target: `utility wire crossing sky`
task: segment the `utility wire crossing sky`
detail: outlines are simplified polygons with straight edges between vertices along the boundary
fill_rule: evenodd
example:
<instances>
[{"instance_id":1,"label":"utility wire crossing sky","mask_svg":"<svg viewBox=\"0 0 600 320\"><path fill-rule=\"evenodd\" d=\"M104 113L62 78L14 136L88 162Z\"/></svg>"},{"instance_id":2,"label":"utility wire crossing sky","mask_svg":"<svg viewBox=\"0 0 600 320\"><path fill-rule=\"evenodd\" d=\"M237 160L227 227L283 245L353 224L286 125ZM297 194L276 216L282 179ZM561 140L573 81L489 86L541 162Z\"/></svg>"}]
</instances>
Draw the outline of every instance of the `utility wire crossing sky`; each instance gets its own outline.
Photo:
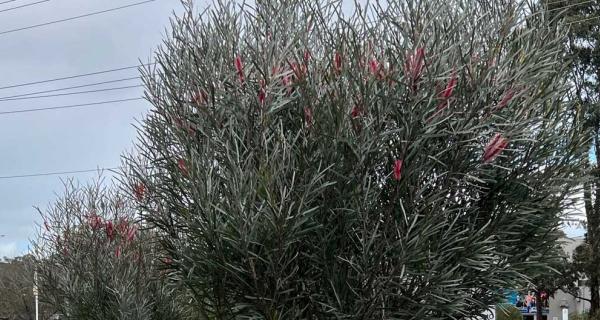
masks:
<instances>
[{"instance_id":1,"label":"utility wire crossing sky","mask_svg":"<svg viewBox=\"0 0 600 320\"><path fill-rule=\"evenodd\" d=\"M150 105L144 100L138 69L148 65L139 61L152 61L153 53L164 37L173 13L182 11L179 1L165 0L132 1L118 0L95 0L87 1L67 0L0 1L0 69L3 75L0 81L0 151L3 156L0 161L0 236L0 257L25 254L28 250L28 240L35 235L35 225L40 220L33 206L44 208L63 190L61 179L74 177L84 184L97 176L100 170L106 178L119 168L122 154L132 149L136 134L133 125L145 115Z\"/></svg>"}]
</instances>

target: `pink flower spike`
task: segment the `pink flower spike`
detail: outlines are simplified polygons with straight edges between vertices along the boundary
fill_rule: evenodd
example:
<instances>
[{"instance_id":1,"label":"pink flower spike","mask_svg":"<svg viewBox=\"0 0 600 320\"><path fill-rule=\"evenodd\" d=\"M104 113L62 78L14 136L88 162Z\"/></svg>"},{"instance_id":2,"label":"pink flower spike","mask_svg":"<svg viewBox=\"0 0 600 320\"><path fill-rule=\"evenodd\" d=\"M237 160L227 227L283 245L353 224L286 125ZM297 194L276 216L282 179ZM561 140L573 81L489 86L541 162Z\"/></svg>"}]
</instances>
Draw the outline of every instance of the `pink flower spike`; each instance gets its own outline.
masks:
<instances>
[{"instance_id":1,"label":"pink flower spike","mask_svg":"<svg viewBox=\"0 0 600 320\"><path fill-rule=\"evenodd\" d=\"M114 238L114 227L112 221L108 221L105 226L106 234L109 240L112 241Z\"/></svg>"},{"instance_id":2,"label":"pink flower spike","mask_svg":"<svg viewBox=\"0 0 600 320\"><path fill-rule=\"evenodd\" d=\"M259 83L260 86L258 94L258 99L260 104L263 106L266 98L265 83L265 81L264 80L260 80Z\"/></svg>"},{"instance_id":3,"label":"pink flower spike","mask_svg":"<svg viewBox=\"0 0 600 320\"><path fill-rule=\"evenodd\" d=\"M313 122L313 113L311 108L307 106L308 107L304 107L305 122L309 127L312 126Z\"/></svg>"},{"instance_id":4,"label":"pink flower spike","mask_svg":"<svg viewBox=\"0 0 600 320\"><path fill-rule=\"evenodd\" d=\"M369 61L369 68L372 75L378 75L378 74L380 70L380 65L376 58L374 58Z\"/></svg>"},{"instance_id":5,"label":"pink flower spike","mask_svg":"<svg viewBox=\"0 0 600 320\"><path fill-rule=\"evenodd\" d=\"M118 259L121 255L121 250L120 246L117 246L115 250L115 255Z\"/></svg>"},{"instance_id":6,"label":"pink flower spike","mask_svg":"<svg viewBox=\"0 0 600 320\"><path fill-rule=\"evenodd\" d=\"M133 225L129 227L127 231L127 240L128 242L132 242L135 238L135 236L137 231L137 227L134 225Z\"/></svg>"},{"instance_id":7,"label":"pink flower spike","mask_svg":"<svg viewBox=\"0 0 600 320\"><path fill-rule=\"evenodd\" d=\"M236 55L235 62L234 60L236 70L240 81L242 83L244 83L244 79L243 64L241 57L238 55L237 57Z\"/></svg>"},{"instance_id":8,"label":"pink flower spike","mask_svg":"<svg viewBox=\"0 0 600 320\"><path fill-rule=\"evenodd\" d=\"M141 201L144 199L145 191L145 186L143 183L139 183L135 186L134 190L134 194L137 201Z\"/></svg>"},{"instance_id":9,"label":"pink flower spike","mask_svg":"<svg viewBox=\"0 0 600 320\"><path fill-rule=\"evenodd\" d=\"M508 140L501 135L500 133L496 133L492 139L488 143L484 149L483 160L484 163L488 163L492 161L506 148L508 144Z\"/></svg>"},{"instance_id":10,"label":"pink flower spike","mask_svg":"<svg viewBox=\"0 0 600 320\"><path fill-rule=\"evenodd\" d=\"M417 90L419 82L422 76L422 72L424 68L424 63L425 53L423 47L419 47L412 53L407 54L404 66L405 68L405 75L408 80L410 87L413 92Z\"/></svg>"},{"instance_id":11,"label":"pink flower spike","mask_svg":"<svg viewBox=\"0 0 600 320\"><path fill-rule=\"evenodd\" d=\"M183 173L183 175L187 176L188 174L187 166L185 160L183 159L179 159L178 162L178 166L179 170Z\"/></svg>"},{"instance_id":12,"label":"pink flower spike","mask_svg":"<svg viewBox=\"0 0 600 320\"><path fill-rule=\"evenodd\" d=\"M311 54L309 50L307 48L304 52L304 56L303 56L305 64L306 63L310 60L311 56Z\"/></svg>"},{"instance_id":13,"label":"pink flower spike","mask_svg":"<svg viewBox=\"0 0 600 320\"><path fill-rule=\"evenodd\" d=\"M300 80L303 79L307 72L307 66L303 64L293 63L291 64L292 70L296 78L296 79Z\"/></svg>"},{"instance_id":14,"label":"pink flower spike","mask_svg":"<svg viewBox=\"0 0 600 320\"><path fill-rule=\"evenodd\" d=\"M337 74L341 73L342 69L342 57L340 53L336 51L335 55L334 56L334 69Z\"/></svg>"},{"instance_id":15,"label":"pink flower spike","mask_svg":"<svg viewBox=\"0 0 600 320\"><path fill-rule=\"evenodd\" d=\"M289 95L292 93L293 89L291 86L292 82L291 76L289 72L286 72L283 77L282 79L282 83L283 85L286 89L286 94Z\"/></svg>"},{"instance_id":16,"label":"pink flower spike","mask_svg":"<svg viewBox=\"0 0 600 320\"><path fill-rule=\"evenodd\" d=\"M497 111L502 109L508 105L511 101L513 98L515 94L515 91L511 88L505 92L505 93L503 97L495 109Z\"/></svg>"},{"instance_id":17,"label":"pink flower spike","mask_svg":"<svg viewBox=\"0 0 600 320\"><path fill-rule=\"evenodd\" d=\"M101 228L103 223L101 218L98 215L94 214L89 218L89 223L92 230L97 230Z\"/></svg>"},{"instance_id":18,"label":"pink flower spike","mask_svg":"<svg viewBox=\"0 0 600 320\"><path fill-rule=\"evenodd\" d=\"M193 98L193 102L197 105L199 106L204 105L207 103L208 99L207 93L203 90L201 90L195 94Z\"/></svg>"},{"instance_id":19,"label":"pink flower spike","mask_svg":"<svg viewBox=\"0 0 600 320\"><path fill-rule=\"evenodd\" d=\"M355 105L352 109L351 112L351 116L353 119L357 118L361 116L362 112L361 108L359 106Z\"/></svg>"},{"instance_id":20,"label":"pink flower spike","mask_svg":"<svg viewBox=\"0 0 600 320\"><path fill-rule=\"evenodd\" d=\"M394 180L399 181L401 178L402 168L403 164L403 160L395 160L394 164L393 175Z\"/></svg>"},{"instance_id":21,"label":"pink flower spike","mask_svg":"<svg viewBox=\"0 0 600 320\"><path fill-rule=\"evenodd\" d=\"M453 69L453 71L451 75L451 77L446 87L442 93L441 98L445 100L447 100L451 97L454 90L457 85L457 80L458 82L456 69Z\"/></svg>"}]
</instances>

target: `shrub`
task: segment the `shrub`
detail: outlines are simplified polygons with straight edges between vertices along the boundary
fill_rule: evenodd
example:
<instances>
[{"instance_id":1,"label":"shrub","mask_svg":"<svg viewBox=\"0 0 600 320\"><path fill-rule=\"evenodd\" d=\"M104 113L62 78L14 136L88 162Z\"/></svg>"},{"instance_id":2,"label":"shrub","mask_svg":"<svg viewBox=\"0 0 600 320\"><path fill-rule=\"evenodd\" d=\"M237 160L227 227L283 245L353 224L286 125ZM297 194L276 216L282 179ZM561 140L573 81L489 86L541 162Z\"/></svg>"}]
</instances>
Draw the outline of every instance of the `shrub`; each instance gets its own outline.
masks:
<instances>
[{"instance_id":1,"label":"shrub","mask_svg":"<svg viewBox=\"0 0 600 320\"><path fill-rule=\"evenodd\" d=\"M55 308L68 319L84 320L89 319L105 320L110 319L178 319L177 299L173 298L164 278L160 276L160 253L153 239L153 233L145 228L138 220L127 198L110 188L104 187L101 182L81 188L71 181L65 184L65 194L44 212L40 211L44 220L39 237L34 244L37 263L38 283L41 292L39 297Z\"/></svg>"},{"instance_id":2,"label":"shrub","mask_svg":"<svg viewBox=\"0 0 600 320\"><path fill-rule=\"evenodd\" d=\"M563 102L565 80L561 52L563 34L538 14L529 15L524 1L409 0L388 2L387 6L370 5L345 16L341 2L257 1L255 6L221 0L200 16L189 1L186 14L173 20L173 30L155 56L156 65L143 70L147 97L154 109L142 123L138 153L128 158L125 175L130 192L145 190L137 199L142 218L157 229L172 262L171 277L187 286L199 313L207 319L252 318L269 319L445 319L475 316L502 299L501 288L523 287L530 271L548 266L543 253L552 244L562 210L571 205L586 144L579 132L580 113Z\"/></svg>"}]
</instances>

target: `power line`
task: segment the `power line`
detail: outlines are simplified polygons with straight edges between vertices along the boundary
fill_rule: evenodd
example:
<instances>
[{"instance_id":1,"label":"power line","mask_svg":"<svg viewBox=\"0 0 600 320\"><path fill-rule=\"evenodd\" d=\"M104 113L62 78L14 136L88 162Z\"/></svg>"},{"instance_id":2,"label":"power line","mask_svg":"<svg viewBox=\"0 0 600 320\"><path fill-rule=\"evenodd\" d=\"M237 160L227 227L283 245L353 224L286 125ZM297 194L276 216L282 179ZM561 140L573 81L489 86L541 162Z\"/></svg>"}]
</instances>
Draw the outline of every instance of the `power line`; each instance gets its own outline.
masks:
<instances>
[{"instance_id":1,"label":"power line","mask_svg":"<svg viewBox=\"0 0 600 320\"><path fill-rule=\"evenodd\" d=\"M12 98L29 96L34 95L53 92L63 91L80 88L95 86L99 85L112 83L121 82L132 80L136 80L140 78L139 76L135 77L125 78L113 80L93 83L82 85L66 87L56 89L40 91L22 94L8 96L0 97L0 100L4 100Z\"/></svg>"},{"instance_id":2,"label":"power line","mask_svg":"<svg viewBox=\"0 0 600 320\"><path fill-rule=\"evenodd\" d=\"M43 0L39 1L31 3L18 6L10 8L0 10L0 13L14 10L22 8L31 6L42 3L51 1L49 0Z\"/></svg>"},{"instance_id":3,"label":"power line","mask_svg":"<svg viewBox=\"0 0 600 320\"><path fill-rule=\"evenodd\" d=\"M4 1L0 2L0 6L2 4L4 4L8 3L13 2L18 0L6 0L8 1Z\"/></svg>"},{"instance_id":4,"label":"power line","mask_svg":"<svg viewBox=\"0 0 600 320\"><path fill-rule=\"evenodd\" d=\"M0 102L10 101L23 100L54 97L74 95L93 93L111 91L122 90L126 89L143 87L143 85L133 85L131 86L126 86L110 88L91 90L82 91L66 93L58 94L44 95L32 96L28 96L12 98L0 99Z\"/></svg>"},{"instance_id":5,"label":"power line","mask_svg":"<svg viewBox=\"0 0 600 320\"><path fill-rule=\"evenodd\" d=\"M113 167L111 168L102 168L82 170L64 171L51 172L37 173L30 174L12 175L0 176L0 179L7 179L26 178L35 177L48 176L68 174L87 173L94 172L107 171L111 171L120 169L123 167Z\"/></svg>"},{"instance_id":6,"label":"power line","mask_svg":"<svg viewBox=\"0 0 600 320\"><path fill-rule=\"evenodd\" d=\"M63 77L37 81L6 86L0 87L0 90L26 86L45 83L71 79L89 76L108 73L125 70L137 68L150 65L154 65L156 63L149 63L147 64L140 64L138 65L125 67L106 70L76 75ZM150 0L153 1L155 0Z\"/></svg>"},{"instance_id":7,"label":"power line","mask_svg":"<svg viewBox=\"0 0 600 320\"><path fill-rule=\"evenodd\" d=\"M41 111L54 110L85 107L116 103L139 100L144 100L144 98L129 98L127 99L123 99L104 101L90 103L80 104L68 105L49 107L38 108L26 109L16 110L4 111L0 111L0 115L16 114L21 113L25 113Z\"/></svg>"},{"instance_id":8,"label":"power line","mask_svg":"<svg viewBox=\"0 0 600 320\"><path fill-rule=\"evenodd\" d=\"M0 32L0 35L3 35L20 31L36 28L49 25L55 24L68 21L79 19L104 13L106 13L123 9L148 3L155 1L156 0L147 0L122 6L104 10L93 12L86 14L81 15L72 17L48 22L29 26L4 31Z\"/></svg>"}]
</instances>

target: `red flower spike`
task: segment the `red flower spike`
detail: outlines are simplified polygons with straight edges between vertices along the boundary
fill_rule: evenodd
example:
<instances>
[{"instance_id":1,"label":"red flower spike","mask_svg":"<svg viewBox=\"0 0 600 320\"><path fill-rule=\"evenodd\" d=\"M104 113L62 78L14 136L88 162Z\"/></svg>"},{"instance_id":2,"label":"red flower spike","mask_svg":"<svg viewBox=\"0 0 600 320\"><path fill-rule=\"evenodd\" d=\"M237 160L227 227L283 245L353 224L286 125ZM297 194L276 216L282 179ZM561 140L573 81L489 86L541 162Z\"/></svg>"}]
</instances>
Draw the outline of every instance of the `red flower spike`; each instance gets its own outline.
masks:
<instances>
[{"instance_id":1,"label":"red flower spike","mask_svg":"<svg viewBox=\"0 0 600 320\"><path fill-rule=\"evenodd\" d=\"M115 237L114 231L114 227L112 221L107 221L105 225L106 234L109 240L112 241L114 240L114 235Z\"/></svg>"},{"instance_id":2,"label":"red flower spike","mask_svg":"<svg viewBox=\"0 0 600 320\"><path fill-rule=\"evenodd\" d=\"M401 178L402 168L403 164L403 160L395 160L394 164L393 175L394 180L399 181Z\"/></svg>"},{"instance_id":3,"label":"red flower spike","mask_svg":"<svg viewBox=\"0 0 600 320\"><path fill-rule=\"evenodd\" d=\"M307 72L307 68L305 64L292 63L292 71L293 71L296 78L296 79L300 80L304 78Z\"/></svg>"},{"instance_id":4,"label":"red flower spike","mask_svg":"<svg viewBox=\"0 0 600 320\"><path fill-rule=\"evenodd\" d=\"M258 94L258 99L260 104L263 106L266 98L265 83L265 81L261 79L259 82L259 86L260 86Z\"/></svg>"},{"instance_id":5,"label":"red flower spike","mask_svg":"<svg viewBox=\"0 0 600 320\"><path fill-rule=\"evenodd\" d=\"M137 232L137 228L135 225L131 225L128 229L127 231L126 238L128 242L132 242L135 238L136 232Z\"/></svg>"},{"instance_id":6,"label":"red flower spike","mask_svg":"<svg viewBox=\"0 0 600 320\"><path fill-rule=\"evenodd\" d=\"M117 224L116 229L117 229L119 234L123 236L125 236L129 228L129 224L125 219L121 218Z\"/></svg>"},{"instance_id":7,"label":"red flower spike","mask_svg":"<svg viewBox=\"0 0 600 320\"><path fill-rule=\"evenodd\" d=\"M101 228L103 224L102 218L95 214L93 214L89 219L89 224L92 230L97 230Z\"/></svg>"},{"instance_id":8,"label":"red flower spike","mask_svg":"<svg viewBox=\"0 0 600 320\"><path fill-rule=\"evenodd\" d=\"M188 174L187 166L185 160L183 159L179 159L178 162L178 167L180 171L181 171L183 175L187 176Z\"/></svg>"},{"instance_id":9,"label":"red flower spike","mask_svg":"<svg viewBox=\"0 0 600 320\"><path fill-rule=\"evenodd\" d=\"M121 250L120 246L117 246L115 250L115 255L118 259L121 255Z\"/></svg>"},{"instance_id":10,"label":"red flower spike","mask_svg":"<svg viewBox=\"0 0 600 320\"><path fill-rule=\"evenodd\" d=\"M304 109L305 121L308 126L312 126L313 122L313 113L311 108L307 106L308 107L304 107Z\"/></svg>"},{"instance_id":11,"label":"red flower spike","mask_svg":"<svg viewBox=\"0 0 600 320\"><path fill-rule=\"evenodd\" d=\"M458 81L456 69L454 69L448 82L444 90L440 92L440 97L441 101L436 110L439 112L441 110L445 108L449 105L449 100L451 97L455 88L457 85L457 81Z\"/></svg>"},{"instance_id":12,"label":"red flower spike","mask_svg":"<svg viewBox=\"0 0 600 320\"><path fill-rule=\"evenodd\" d=\"M492 161L506 148L508 144L508 140L501 135L500 133L496 133L492 139L488 143L484 149L483 160L484 163L488 163Z\"/></svg>"},{"instance_id":13,"label":"red flower spike","mask_svg":"<svg viewBox=\"0 0 600 320\"><path fill-rule=\"evenodd\" d=\"M337 74L341 73L342 69L342 57L340 53L338 52L336 52L334 56L333 67L334 65L334 70Z\"/></svg>"},{"instance_id":14,"label":"red flower spike","mask_svg":"<svg viewBox=\"0 0 600 320\"><path fill-rule=\"evenodd\" d=\"M422 76L422 72L424 68L424 59L425 55L424 48L420 47L413 52L407 55L404 67L405 67L405 75L409 82L410 87L414 93L418 88L418 84Z\"/></svg>"},{"instance_id":15,"label":"red flower spike","mask_svg":"<svg viewBox=\"0 0 600 320\"><path fill-rule=\"evenodd\" d=\"M362 115L362 110L359 106L355 105L352 109L351 112L351 116L354 120Z\"/></svg>"},{"instance_id":16,"label":"red flower spike","mask_svg":"<svg viewBox=\"0 0 600 320\"><path fill-rule=\"evenodd\" d=\"M502 109L508 105L513 98L515 94L515 91L511 88L509 89L508 89L499 103L496 107L495 110L498 111Z\"/></svg>"},{"instance_id":17,"label":"red flower spike","mask_svg":"<svg viewBox=\"0 0 600 320\"><path fill-rule=\"evenodd\" d=\"M239 79L241 83L244 83L244 78L245 78L243 70L243 64L242 60L240 56L236 56L235 60L234 61L235 66Z\"/></svg>"},{"instance_id":18,"label":"red flower spike","mask_svg":"<svg viewBox=\"0 0 600 320\"><path fill-rule=\"evenodd\" d=\"M183 122L180 117L177 117L173 119L173 121L176 127L179 129L183 128Z\"/></svg>"},{"instance_id":19,"label":"red flower spike","mask_svg":"<svg viewBox=\"0 0 600 320\"><path fill-rule=\"evenodd\" d=\"M282 81L282 82L285 87L289 87L291 83L291 78L289 73L287 73L283 76Z\"/></svg>"},{"instance_id":20,"label":"red flower spike","mask_svg":"<svg viewBox=\"0 0 600 320\"><path fill-rule=\"evenodd\" d=\"M458 80L457 75L456 69L453 69L450 79L446 87L442 93L441 96L442 99L447 100L451 97L454 90L457 85Z\"/></svg>"},{"instance_id":21,"label":"red flower spike","mask_svg":"<svg viewBox=\"0 0 600 320\"><path fill-rule=\"evenodd\" d=\"M141 201L144 199L145 193L146 186L142 183L139 183L135 186L134 190L134 194L137 201Z\"/></svg>"},{"instance_id":22,"label":"red flower spike","mask_svg":"<svg viewBox=\"0 0 600 320\"><path fill-rule=\"evenodd\" d=\"M304 52L303 58L305 63L306 63L310 60L311 56L311 54L309 50L307 48Z\"/></svg>"},{"instance_id":23,"label":"red flower spike","mask_svg":"<svg viewBox=\"0 0 600 320\"><path fill-rule=\"evenodd\" d=\"M377 59L374 58L369 61L369 69L372 75L377 76L379 75L380 69L380 65Z\"/></svg>"},{"instance_id":24,"label":"red flower spike","mask_svg":"<svg viewBox=\"0 0 600 320\"><path fill-rule=\"evenodd\" d=\"M195 94L193 98L193 102L198 106L201 106L207 104L208 100L208 96L206 92L203 90L201 90Z\"/></svg>"}]
</instances>

